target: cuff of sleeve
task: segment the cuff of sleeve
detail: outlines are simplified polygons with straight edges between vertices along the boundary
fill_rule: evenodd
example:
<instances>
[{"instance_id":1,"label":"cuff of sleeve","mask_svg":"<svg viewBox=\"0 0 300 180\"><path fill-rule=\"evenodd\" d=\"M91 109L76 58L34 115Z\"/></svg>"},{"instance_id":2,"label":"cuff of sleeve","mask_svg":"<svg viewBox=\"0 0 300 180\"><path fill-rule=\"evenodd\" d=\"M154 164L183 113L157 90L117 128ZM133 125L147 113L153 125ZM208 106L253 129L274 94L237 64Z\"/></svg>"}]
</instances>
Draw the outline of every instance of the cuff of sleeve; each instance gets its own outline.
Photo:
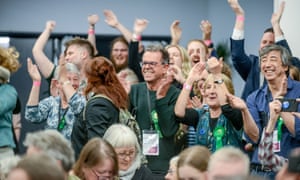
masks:
<instances>
[{"instance_id":1,"label":"cuff of sleeve","mask_svg":"<svg viewBox=\"0 0 300 180\"><path fill-rule=\"evenodd\" d=\"M285 39L284 35L279 35L281 36L276 36L275 38L275 42L278 42Z\"/></svg>"},{"instance_id":2,"label":"cuff of sleeve","mask_svg":"<svg viewBox=\"0 0 300 180\"><path fill-rule=\"evenodd\" d=\"M232 35L232 39L235 40L239 40L244 39L244 31L242 30L234 29Z\"/></svg>"}]
</instances>

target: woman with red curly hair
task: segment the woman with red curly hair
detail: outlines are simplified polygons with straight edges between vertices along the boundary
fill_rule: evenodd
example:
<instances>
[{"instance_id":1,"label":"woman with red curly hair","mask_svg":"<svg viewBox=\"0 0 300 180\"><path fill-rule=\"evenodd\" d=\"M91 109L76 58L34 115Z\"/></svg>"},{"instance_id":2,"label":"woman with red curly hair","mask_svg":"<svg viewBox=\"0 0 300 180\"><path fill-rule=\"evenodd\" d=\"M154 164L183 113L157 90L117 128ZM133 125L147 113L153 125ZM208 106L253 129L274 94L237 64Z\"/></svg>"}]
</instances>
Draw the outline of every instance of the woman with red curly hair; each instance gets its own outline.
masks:
<instances>
[{"instance_id":1,"label":"woman with red curly hair","mask_svg":"<svg viewBox=\"0 0 300 180\"><path fill-rule=\"evenodd\" d=\"M75 151L76 157L77 157L81 150L88 140L94 137L102 137L107 129L113 124L119 122L119 109L126 109L128 104L128 97L126 92L122 85L118 79L116 72L112 63L107 58L103 57L96 57L91 60L86 62L84 69L84 75L87 79L87 84L84 93L88 101L83 111L80 115L78 120L74 123L71 139Z\"/></svg>"}]
</instances>

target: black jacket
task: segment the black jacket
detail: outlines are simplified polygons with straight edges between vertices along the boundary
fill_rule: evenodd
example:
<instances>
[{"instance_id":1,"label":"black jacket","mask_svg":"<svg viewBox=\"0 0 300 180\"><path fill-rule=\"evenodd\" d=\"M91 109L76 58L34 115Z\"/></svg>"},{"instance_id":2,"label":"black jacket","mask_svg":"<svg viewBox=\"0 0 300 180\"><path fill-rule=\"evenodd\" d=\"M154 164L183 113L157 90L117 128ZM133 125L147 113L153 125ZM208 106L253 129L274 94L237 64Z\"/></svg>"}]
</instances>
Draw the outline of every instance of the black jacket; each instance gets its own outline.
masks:
<instances>
[{"instance_id":1,"label":"black jacket","mask_svg":"<svg viewBox=\"0 0 300 180\"><path fill-rule=\"evenodd\" d=\"M74 123L71 138L72 145L74 149L76 159L77 159L83 146L88 142L88 140L94 137L102 137L107 129L113 124L119 122L119 111L117 107L110 101L102 97L97 97L88 101L84 110L80 114L76 121ZM85 119L84 117L85 114Z\"/></svg>"}]
</instances>

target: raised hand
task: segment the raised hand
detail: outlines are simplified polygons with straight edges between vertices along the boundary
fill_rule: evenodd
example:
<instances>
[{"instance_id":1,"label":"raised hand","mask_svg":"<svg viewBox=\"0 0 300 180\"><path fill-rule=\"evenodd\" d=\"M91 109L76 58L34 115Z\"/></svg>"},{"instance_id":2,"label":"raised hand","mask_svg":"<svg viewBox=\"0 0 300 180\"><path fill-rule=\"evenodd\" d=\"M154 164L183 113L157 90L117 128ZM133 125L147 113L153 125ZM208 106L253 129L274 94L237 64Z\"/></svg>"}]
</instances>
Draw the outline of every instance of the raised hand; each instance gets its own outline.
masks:
<instances>
[{"instance_id":1,"label":"raised hand","mask_svg":"<svg viewBox=\"0 0 300 180\"><path fill-rule=\"evenodd\" d=\"M196 63L192 68L189 73L187 80L188 81L192 81L190 82L188 83L192 83L196 81L200 80L202 72L204 71L206 67L205 63L200 61L201 62Z\"/></svg>"},{"instance_id":2,"label":"raised hand","mask_svg":"<svg viewBox=\"0 0 300 180\"><path fill-rule=\"evenodd\" d=\"M56 25L56 22L52 20L50 20L46 22L46 27L44 28L52 32L54 29Z\"/></svg>"},{"instance_id":3,"label":"raised hand","mask_svg":"<svg viewBox=\"0 0 300 180\"><path fill-rule=\"evenodd\" d=\"M110 26L114 28L116 28L116 27L119 23L118 19L117 18L117 17L112 10L104 10L104 16L106 17L105 22Z\"/></svg>"},{"instance_id":4,"label":"raised hand","mask_svg":"<svg viewBox=\"0 0 300 180\"><path fill-rule=\"evenodd\" d=\"M33 82L34 81L41 81L41 76L39 71L37 65L33 64L31 58L27 58L27 69L30 76Z\"/></svg>"},{"instance_id":5,"label":"raised hand","mask_svg":"<svg viewBox=\"0 0 300 180\"><path fill-rule=\"evenodd\" d=\"M177 81L182 84L186 81L185 80L182 73L181 68L180 68L176 65L171 65L173 66L169 66L167 73L168 73L173 76L173 78L177 80Z\"/></svg>"},{"instance_id":6,"label":"raised hand","mask_svg":"<svg viewBox=\"0 0 300 180\"><path fill-rule=\"evenodd\" d=\"M140 35L146 28L149 22L148 20L144 19L136 19L134 23L134 25L133 29L134 33L135 33Z\"/></svg>"},{"instance_id":7,"label":"raised hand","mask_svg":"<svg viewBox=\"0 0 300 180\"><path fill-rule=\"evenodd\" d=\"M178 25L180 25L180 21L178 20L174 20L176 21L173 21L170 27L170 31L172 40L173 42L174 40L175 44L178 44L181 38L182 34L182 30L180 26Z\"/></svg>"},{"instance_id":8,"label":"raised hand","mask_svg":"<svg viewBox=\"0 0 300 180\"><path fill-rule=\"evenodd\" d=\"M247 109L247 106L244 100L240 98L229 93L226 94L230 107L231 106L233 108L234 108L238 109L243 110Z\"/></svg>"},{"instance_id":9,"label":"raised hand","mask_svg":"<svg viewBox=\"0 0 300 180\"><path fill-rule=\"evenodd\" d=\"M161 99L161 98L165 97L169 89L171 84L172 84L173 80L173 79L172 75L171 75L167 73L167 75L165 77L160 80L160 84L156 92L156 97L157 99Z\"/></svg>"},{"instance_id":10,"label":"raised hand","mask_svg":"<svg viewBox=\"0 0 300 180\"><path fill-rule=\"evenodd\" d=\"M203 36L203 40L211 40L212 27L211 23L207 20L202 20L200 24L200 28L202 32Z\"/></svg>"},{"instance_id":11,"label":"raised hand","mask_svg":"<svg viewBox=\"0 0 300 180\"><path fill-rule=\"evenodd\" d=\"M212 73L213 74L218 74L222 73L223 63L223 59L221 56L218 60L217 58L212 56L213 57L210 57L207 61L207 65L208 71Z\"/></svg>"},{"instance_id":12,"label":"raised hand","mask_svg":"<svg viewBox=\"0 0 300 180\"><path fill-rule=\"evenodd\" d=\"M279 8L277 12L273 13L271 20L271 24L274 26L275 24L279 24L283 13L285 8L285 1L282 1Z\"/></svg>"},{"instance_id":13,"label":"raised hand","mask_svg":"<svg viewBox=\"0 0 300 180\"><path fill-rule=\"evenodd\" d=\"M88 19L88 23L91 25L95 25L99 20L99 16L96 14L91 14L93 15L89 15L87 19Z\"/></svg>"},{"instance_id":14,"label":"raised hand","mask_svg":"<svg viewBox=\"0 0 300 180\"><path fill-rule=\"evenodd\" d=\"M239 0L228 0L228 2L230 6L237 16L242 16L244 15L244 11L242 7L240 5L238 1Z\"/></svg>"}]
</instances>

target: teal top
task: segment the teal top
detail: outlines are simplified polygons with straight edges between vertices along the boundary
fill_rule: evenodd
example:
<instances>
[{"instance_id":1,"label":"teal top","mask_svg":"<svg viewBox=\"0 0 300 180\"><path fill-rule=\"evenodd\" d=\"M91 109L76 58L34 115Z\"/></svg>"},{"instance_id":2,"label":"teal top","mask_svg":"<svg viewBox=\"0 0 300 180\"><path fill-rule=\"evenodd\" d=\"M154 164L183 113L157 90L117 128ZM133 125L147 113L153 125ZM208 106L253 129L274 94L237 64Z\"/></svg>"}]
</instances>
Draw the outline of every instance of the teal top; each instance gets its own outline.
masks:
<instances>
[{"instance_id":1,"label":"teal top","mask_svg":"<svg viewBox=\"0 0 300 180\"><path fill-rule=\"evenodd\" d=\"M17 99L17 92L14 87L9 84L0 84L0 147L7 146L15 149L15 145L12 132L12 128L13 124L12 121L12 117L13 111L16 105Z\"/></svg>"}]
</instances>

